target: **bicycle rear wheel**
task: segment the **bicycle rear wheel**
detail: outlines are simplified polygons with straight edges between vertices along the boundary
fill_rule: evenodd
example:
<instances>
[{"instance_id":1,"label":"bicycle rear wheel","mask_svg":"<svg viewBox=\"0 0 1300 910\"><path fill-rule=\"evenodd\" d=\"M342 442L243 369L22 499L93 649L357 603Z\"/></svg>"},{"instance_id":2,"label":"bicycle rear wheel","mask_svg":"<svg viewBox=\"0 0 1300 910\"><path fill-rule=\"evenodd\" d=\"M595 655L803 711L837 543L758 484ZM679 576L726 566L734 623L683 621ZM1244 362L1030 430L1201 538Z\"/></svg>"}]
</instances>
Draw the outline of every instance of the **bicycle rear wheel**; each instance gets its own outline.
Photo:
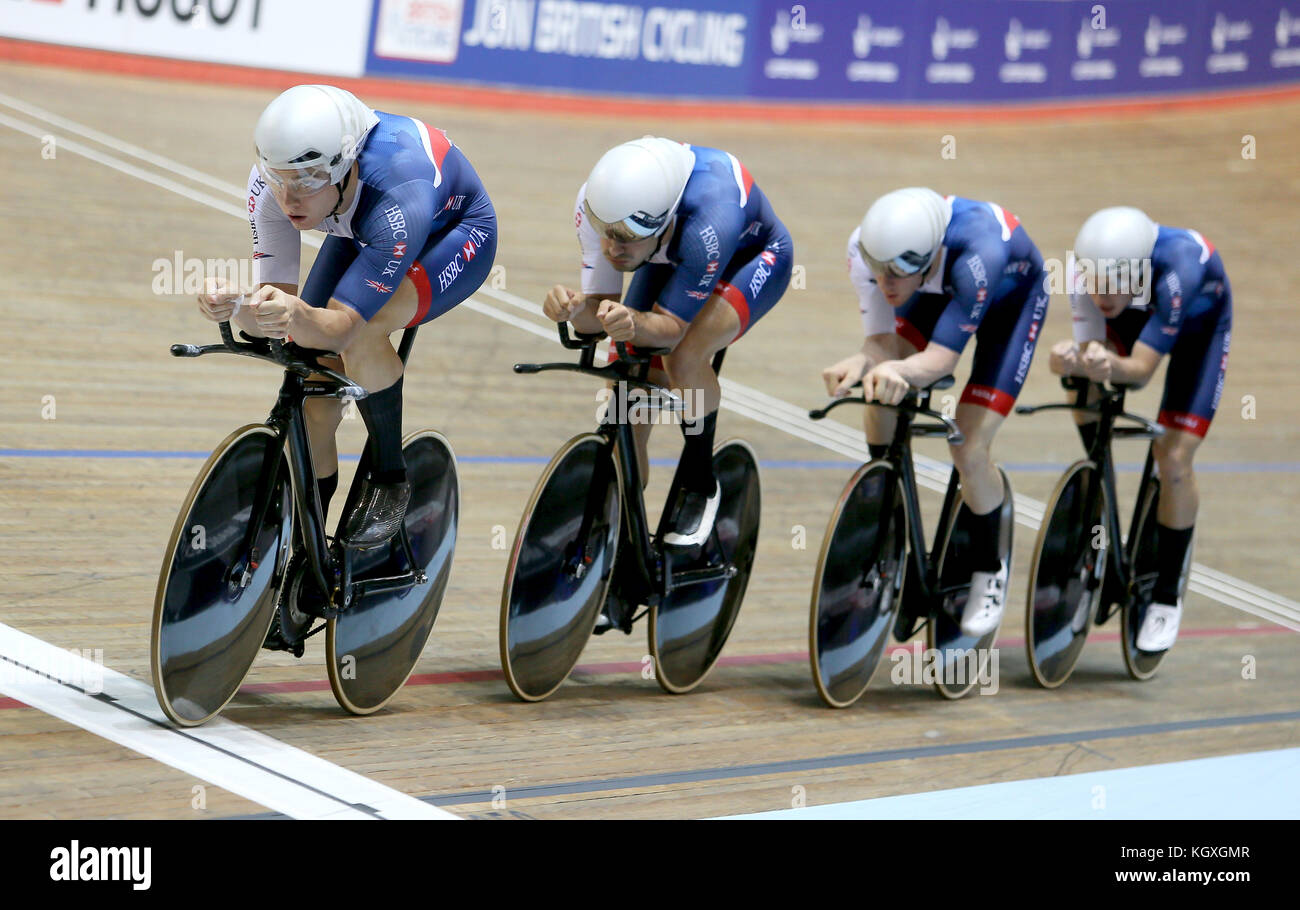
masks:
<instances>
[{"instance_id":1,"label":"bicycle rear wheel","mask_svg":"<svg viewBox=\"0 0 1300 910\"><path fill-rule=\"evenodd\" d=\"M939 549L937 571L940 589L966 585L947 602L932 610L926 629L928 647L935 662L935 689L946 698L957 699L968 693L976 684L991 682L989 674L997 628L978 638L965 635L960 629L960 619L969 595L969 582L971 578L969 512L958 496L954 501L947 534ZM998 468L1005 489L999 527L998 553L1007 564L1008 580L1012 571L1014 515L1013 492L1005 472Z\"/></svg>"},{"instance_id":2,"label":"bicycle rear wheel","mask_svg":"<svg viewBox=\"0 0 1300 910\"><path fill-rule=\"evenodd\" d=\"M742 603L755 554L761 506L760 482L756 457L747 442L735 438L718 445L713 456L713 470L722 490L713 532L695 557L671 567L677 571L732 565L735 575L674 589L650 610L649 645L655 664L655 679L666 692L682 695L699 685L715 665L732 629ZM666 509L657 537L662 541L670 517ZM668 501L675 499L675 488Z\"/></svg>"},{"instance_id":3,"label":"bicycle rear wheel","mask_svg":"<svg viewBox=\"0 0 1300 910\"><path fill-rule=\"evenodd\" d=\"M1150 602L1158 573L1156 542L1156 512L1160 489L1160 478L1153 474L1142 492L1136 520L1130 531L1130 563L1134 576L1129 595L1124 600L1122 611L1122 647L1127 670L1133 679L1146 680L1153 676L1167 651L1150 652L1137 649L1136 640ZM1189 544L1180 575L1179 592L1181 598L1185 597L1190 575L1194 545L1194 541Z\"/></svg>"},{"instance_id":4,"label":"bicycle rear wheel","mask_svg":"<svg viewBox=\"0 0 1300 910\"><path fill-rule=\"evenodd\" d=\"M1104 527L1107 502L1101 473L1092 461L1081 460L1068 467L1048 502L1038 534L1029 575L1030 584L1027 598L1025 644L1028 661L1035 680L1044 688L1056 688L1066 681L1077 663L1102 597L1109 544L1106 534L1097 531Z\"/></svg>"},{"instance_id":5,"label":"bicycle rear wheel","mask_svg":"<svg viewBox=\"0 0 1300 910\"><path fill-rule=\"evenodd\" d=\"M276 608L277 593L288 552L293 510L289 463L283 454L283 439L268 427L259 423L236 430L216 448L195 479L175 523L165 553L156 592L151 637L151 665L157 698L165 715L184 727L200 725L220 712L240 687L265 639ZM244 545L260 485L269 484L269 507L246 568ZM277 467L270 478L263 472L267 462Z\"/></svg>"},{"instance_id":6,"label":"bicycle rear wheel","mask_svg":"<svg viewBox=\"0 0 1300 910\"><path fill-rule=\"evenodd\" d=\"M873 461L858 469L845 487L830 516L817 565L812 592L809 635L809 653L814 681L821 698L831 707L841 708L853 704L865 691L879 663L897 613L905 571L907 521L900 478L893 466L886 461ZM886 499L893 501L886 511Z\"/></svg>"},{"instance_id":7,"label":"bicycle rear wheel","mask_svg":"<svg viewBox=\"0 0 1300 910\"><path fill-rule=\"evenodd\" d=\"M403 453L412 493L403 523L416 565L411 567L398 537L378 547L354 553L353 577L357 580L397 576L413 569L424 573L426 580L409 588L374 593L355 601L348 609L327 623L326 638L327 662L331 686L340 705L352 714L367 715L381 709L409 679L433 628L449 580L457 537L460 492L455 458L447 439L435 431L425 430L410 434L404 441Z\"/></svg>"},{"instance_id":8,"label":"bicycle rear wheel","mask_svg":"<svg viewBox=\"0 0 1300 910\"><path fill-rule=\"evenodd\" d=\"M582 434L568 441L548 464L523 513L505 575L499 631L499 648L507 685L524 701L540 701L554 692L568 677L589 640L608 590L618 544L622 499L622 484L617 462L607 441L597 434ZM585 538L579 541L587 509L594 513Z\"/></svg>"}]
</instances>

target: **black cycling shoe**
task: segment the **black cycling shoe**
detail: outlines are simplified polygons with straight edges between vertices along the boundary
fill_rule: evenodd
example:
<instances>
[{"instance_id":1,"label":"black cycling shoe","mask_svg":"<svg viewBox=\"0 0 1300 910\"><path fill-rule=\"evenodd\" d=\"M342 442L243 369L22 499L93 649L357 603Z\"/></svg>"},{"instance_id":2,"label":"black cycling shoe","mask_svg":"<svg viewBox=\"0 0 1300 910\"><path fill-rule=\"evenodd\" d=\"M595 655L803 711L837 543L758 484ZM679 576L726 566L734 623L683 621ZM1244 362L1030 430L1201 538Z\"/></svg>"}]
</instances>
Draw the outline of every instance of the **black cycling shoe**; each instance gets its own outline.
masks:
<instances>
[{"instance_id":1,"label":"black cycling shoe","mask_svg":"<svg viewBox=\"0 0 1300 910\"><path fill-rule=\"evenodd\" d=\"M367 477L363 481L356 505L349 516L340 539L344 546L352 548L374 547L389 540L401 529L411 491L410 482L379 484Z\"/></svg>"},{"instance_id":2,"label":"black cycling shoe","mask_svg":"<svg viewBox=\"0 0 1300 910\"><path fill-rule=\"evenodd\" d=\"M680 547L692 547L701 545L706 541L712 531L718 510L721 492L720 485L715 479L713 483L713 493L709 495L683 488L679 495L674 513L672 528L664 535L664 542L667 546Z\"/></svg>"},{"instance_id":3,"label":"black cycling shoe","mask_svg":"<svg viewBox=\"0 0 1300 910\"><path fill-rule=\"evenodd\" d=\"M631 634L633 627L633 609L625 600L611 589L607 594L600 614L597 619L593 634L600 635L617 628L627 634Z\"/></svg>"}]
</instances>

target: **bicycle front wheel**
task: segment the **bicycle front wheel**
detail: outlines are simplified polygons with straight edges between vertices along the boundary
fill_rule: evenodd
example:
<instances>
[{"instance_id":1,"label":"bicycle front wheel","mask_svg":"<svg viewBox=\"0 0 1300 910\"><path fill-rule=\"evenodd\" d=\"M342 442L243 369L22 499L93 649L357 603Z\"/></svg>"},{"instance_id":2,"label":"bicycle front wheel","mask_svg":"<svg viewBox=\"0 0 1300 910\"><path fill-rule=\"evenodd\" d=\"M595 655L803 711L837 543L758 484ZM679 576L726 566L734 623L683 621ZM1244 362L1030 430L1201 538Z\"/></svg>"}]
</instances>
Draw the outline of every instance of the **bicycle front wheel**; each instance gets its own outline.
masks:
<instances>
[{"instance_id":1,"label":"bicycle front wheel","mask_svg":"<svg viewBox=\"0 0 1300 910\"><path fill-rule=\"evenodd\" d=\"M1077 663L1102 595L1109 544L1105 531L1106 495L1101 472L1092 461L1081 460L1067 468L1047 505L1035 545L1027 603L1025 643L1028 661L1035 680L1044 688L1056 688L1065 682Z\"/></svg>"},{"instance_id":2,"label":"bicycle front wheel","mask_svg":"<svg viewBox=\"0 0 1300 910\"><path fill-rule=\"evenodd\" d=\"M522 516L505 576L499 631L499 647L505 678L512 692L525 701L540 701L554 692L570 674L590 638L608 590L618 544L622 498L621 475L608 442L597 434L582 434L568 441L547 466ZM590 509L592 515L583 536L584 517Z\"/></svg>"},{"instance_id":3,"label":"bicycle front wheel","mask_svg":"<svg viewBox=\"0 0 1300 910\"><path fill-rule=\"evenodd\" d=\"M831 707L841 708L853 704L865 691L879 663L897 613L904 576L907 535L907 521L900 479L894 467L886 461L874 461L859 468L845 487L829 519L816 570L812 592L809 635L809 651L814 681L820 696Z\"/></svg>"},{"instance_id":4,"label":"bicycle front wheel","mask_svg":"<svg viewBox=\"0 0 1300 910\"><path fill-rule=\"evenodd\" d=\"M236 430L216 448L193 483L174 526L166 549L156 593L151 638L151 665L158 702L167 716L178 725L195 726L215 716L231 699L247 675L269 629L276 607L277 593L289 547L293 511L289 468L280 435L259 423ZM260 501L269 500L261 528L249 552L243 546Z\"/></svg>"}]
</instances>

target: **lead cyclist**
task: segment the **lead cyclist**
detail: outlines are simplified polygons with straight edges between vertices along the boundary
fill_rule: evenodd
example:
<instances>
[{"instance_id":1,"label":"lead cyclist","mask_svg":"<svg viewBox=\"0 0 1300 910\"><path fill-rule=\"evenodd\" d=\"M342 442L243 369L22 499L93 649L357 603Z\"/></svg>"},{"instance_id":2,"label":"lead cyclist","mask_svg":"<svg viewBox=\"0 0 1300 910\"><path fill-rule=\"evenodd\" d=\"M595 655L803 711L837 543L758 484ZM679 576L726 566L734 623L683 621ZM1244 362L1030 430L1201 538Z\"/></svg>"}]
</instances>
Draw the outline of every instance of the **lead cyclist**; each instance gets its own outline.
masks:
<instances>
[{"instance_id":1,"label":"lead cyclist","mask_svg":"<svg viewBox=\"0 0 1300 910\"><path fill-rule=\"evenodd\" d=\"M441 132L414 118L373 110L347 91L328 85L300 85L287 90L268 105L253 130L257 161L248 178L248 206L256 290L248 295L218 279L209 279L198 301L202 315L217 322L232 319L247 335L292 341L304 347L338 353L342 359L323 358L324 365L343 370L369 393L357 406L369 433L370 466L354 511L347 517L340 541L352 547L376 546L391 538L400 528L411 493L401 447L403 363L389 339L390 333L429 322L449 311L481 286L492 267L498 241L493 204L467 157ZM337 432L344 402L312 397L303 405L323 515L338 484ZM328 234L299 295L301 233L315 229Z\"/></svg>"}]
</instances>

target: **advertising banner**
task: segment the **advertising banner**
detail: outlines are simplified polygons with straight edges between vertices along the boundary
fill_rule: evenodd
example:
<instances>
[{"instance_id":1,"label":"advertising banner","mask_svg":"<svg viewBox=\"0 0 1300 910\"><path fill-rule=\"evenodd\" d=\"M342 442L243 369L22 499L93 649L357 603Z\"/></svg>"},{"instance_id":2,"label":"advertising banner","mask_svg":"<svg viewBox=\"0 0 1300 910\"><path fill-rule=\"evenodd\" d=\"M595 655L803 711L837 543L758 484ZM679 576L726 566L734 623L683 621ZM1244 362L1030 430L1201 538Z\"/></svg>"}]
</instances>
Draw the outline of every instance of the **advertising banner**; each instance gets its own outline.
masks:
<instances>
[{"instance_id":1,"label":"advertising banner","mask_svg":"<svg viewBox=\"0 0 1300 910\"><path fill-rule=\"evenodd\" d=\"M363 75L371 20L369 0L4 0L0 7L0 36L72 46L206 62L349 76Z\"/></svg>"},{"instance_id":2,"label":"advertising banner","mask_svg":"<svg viewBox=\"0 0 1300 910\"><path fill-rule=\"evenodd\" d=\"M656 3L583 2L579 0L375 0L367 73L568 92L759 101L773 99L834 102L967 103L1062 100L1204 91L1300 81L1300 0L935 0L790 3L784 0L660 0Z\"/></svg>"}]
</instances>

